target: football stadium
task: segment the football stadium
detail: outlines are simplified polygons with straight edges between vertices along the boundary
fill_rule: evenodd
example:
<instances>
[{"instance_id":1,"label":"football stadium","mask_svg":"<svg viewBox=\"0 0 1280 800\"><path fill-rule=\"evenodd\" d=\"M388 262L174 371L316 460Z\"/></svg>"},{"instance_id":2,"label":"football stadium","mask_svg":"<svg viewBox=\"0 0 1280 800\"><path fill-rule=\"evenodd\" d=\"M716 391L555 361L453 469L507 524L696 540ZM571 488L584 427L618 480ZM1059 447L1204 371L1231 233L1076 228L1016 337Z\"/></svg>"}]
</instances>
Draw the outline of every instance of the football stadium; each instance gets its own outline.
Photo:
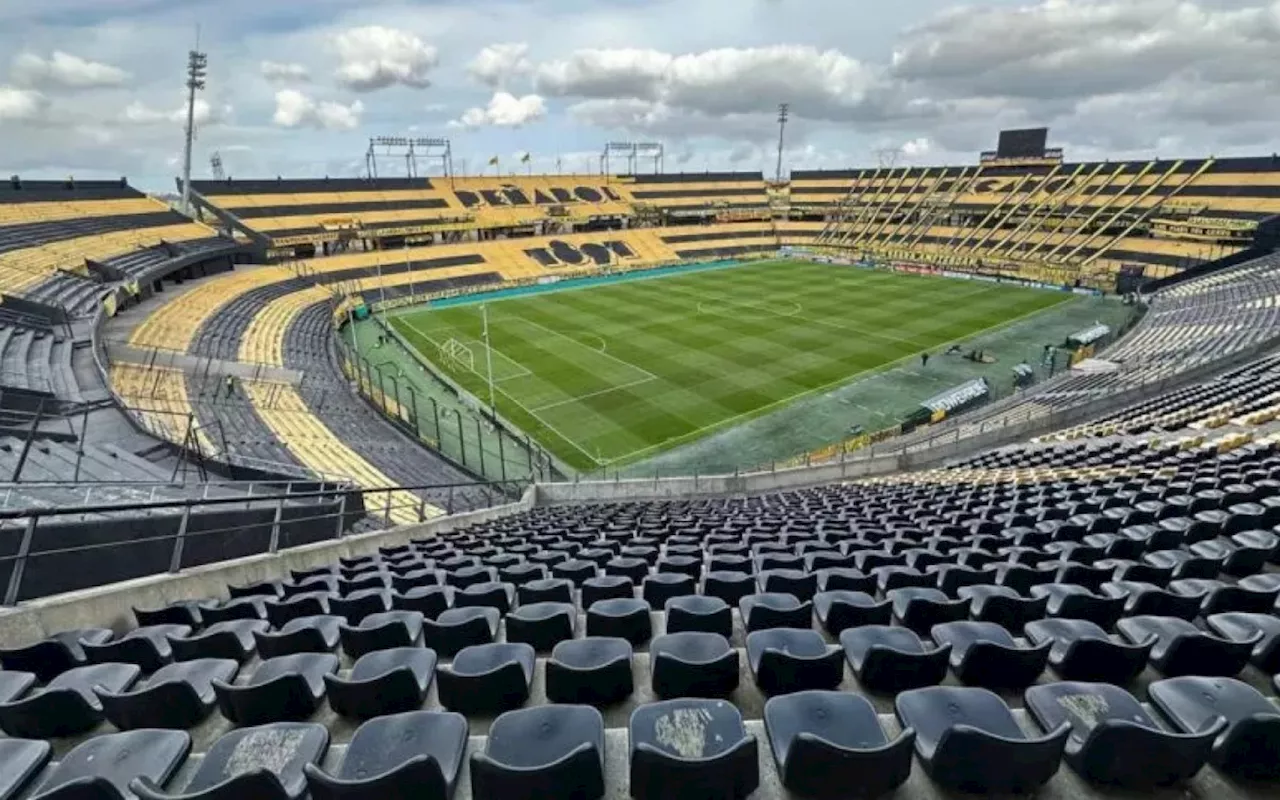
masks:
<instances>
[{"instance_id":1,"label":"football stadium","mask_svg":"<svg viewBox=\"0 0 1280 800\"><path fill-rule=\"evenodd\" d=\"M0 800L368 800L935 798L962 796L1249 798L1275 796L1280 775L1280 155L1076 158L1047 125L988 130L994 148L938 165L881 160L812 169L786 165L787 105L780 109L776 172L664 168L662 142L605 142L595 171L538 171L531 162L456 170L452 139L371 135L359 174L227 177L217 155L204 175L196 109L209 58L193 49L187 64L184 168L161 193L130 180L13 176L0 185L0 455Z\"/></svg>"}]
</instances>

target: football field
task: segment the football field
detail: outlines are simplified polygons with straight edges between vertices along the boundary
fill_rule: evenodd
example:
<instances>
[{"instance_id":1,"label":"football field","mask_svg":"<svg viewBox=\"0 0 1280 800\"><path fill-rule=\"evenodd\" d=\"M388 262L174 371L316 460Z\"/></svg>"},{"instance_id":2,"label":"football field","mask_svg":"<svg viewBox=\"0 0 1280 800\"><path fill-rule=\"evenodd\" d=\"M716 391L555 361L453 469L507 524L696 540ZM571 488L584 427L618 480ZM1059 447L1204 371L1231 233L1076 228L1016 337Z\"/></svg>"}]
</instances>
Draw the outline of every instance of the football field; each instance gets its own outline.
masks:
<instances>
[{"instance_id":1,"label":"football field","mask_svg":"<svg viewBox=\"0 0 1280 800\"><path fill-rule=\"evenodd\" d=\"M829 390L866 372L943 347L1071 299L1067 293L803 262L772 261L501 299L487 303L496 404L500 413L565 462L579 471L632 462L776 409L805 396ZM489 368L484 344L481 304L412 309L391 316L391 324L422 355L487 404Z\"/></svg>"}]
</instances>

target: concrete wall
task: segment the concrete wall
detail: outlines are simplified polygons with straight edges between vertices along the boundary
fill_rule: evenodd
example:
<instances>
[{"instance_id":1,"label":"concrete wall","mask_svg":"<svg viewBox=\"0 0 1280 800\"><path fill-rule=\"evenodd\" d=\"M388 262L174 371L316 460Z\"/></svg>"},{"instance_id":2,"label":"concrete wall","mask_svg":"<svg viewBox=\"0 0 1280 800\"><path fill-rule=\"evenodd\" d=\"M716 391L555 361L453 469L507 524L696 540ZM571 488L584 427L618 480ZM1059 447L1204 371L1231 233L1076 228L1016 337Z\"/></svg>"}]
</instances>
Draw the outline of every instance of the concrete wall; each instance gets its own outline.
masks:
<instances>
[{"instance_id":1,"label":"concrete wall","mask_svg":"<svg viewBox=\"0 0 1280 800\"><path fill-rule=\"evenodd\" d=\"M58 631L89 627L106 627L122 631L136 626L132 608L156 608L179 600L227 597L226 584L242 585L269 580L288 579L290 569L305 569L333 563L340 557L351 557L375 553L379 547L402 545L414 538L428 538L463 527L524 511L533 506L535 493L530 488L519 502L373 533L354 535L270 554L260 555L194 568L177 573L158 575L24 602L15 607L0 609L0 648L30 644Z\"/></svg>"}]
</instances>

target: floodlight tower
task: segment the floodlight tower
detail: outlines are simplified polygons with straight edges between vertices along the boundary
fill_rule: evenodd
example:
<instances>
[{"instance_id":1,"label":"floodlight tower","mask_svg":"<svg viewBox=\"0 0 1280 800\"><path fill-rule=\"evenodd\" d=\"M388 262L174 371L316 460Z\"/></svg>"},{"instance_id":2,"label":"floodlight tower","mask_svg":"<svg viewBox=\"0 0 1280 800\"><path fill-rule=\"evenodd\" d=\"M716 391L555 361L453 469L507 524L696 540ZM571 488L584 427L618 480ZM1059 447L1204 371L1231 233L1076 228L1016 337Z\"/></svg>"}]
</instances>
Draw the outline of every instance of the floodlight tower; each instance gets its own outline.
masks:
<instances>
[{"instance_id":1,"label":"floodlight tower","mask_svg":"<svg viewBox=\"0 0 1280 800\"><path fill-rule=\"evenodd\" d=\"M195 130L194 115L194 105L196 92L205 88L205 79L207 75L207 54L192 49L189 53L187 72L188 103L182 181L182 209L186 214L191 214L190 195L190 186L192 163L193 143Z\"/></svg>"},{"instance_id":2,"label":"floodlight tower","mask_svg":"<svg viewBox=\"0 0 1280 800\"><path fill-rule=\"evenodd\" d=\"M777 152L777 163L775 181L781 183L782 164L784 145L784 140L785 128L789 118L789 103L780 103L778 107L778 112L779 134Z\"/></svg>"}]
</instances>

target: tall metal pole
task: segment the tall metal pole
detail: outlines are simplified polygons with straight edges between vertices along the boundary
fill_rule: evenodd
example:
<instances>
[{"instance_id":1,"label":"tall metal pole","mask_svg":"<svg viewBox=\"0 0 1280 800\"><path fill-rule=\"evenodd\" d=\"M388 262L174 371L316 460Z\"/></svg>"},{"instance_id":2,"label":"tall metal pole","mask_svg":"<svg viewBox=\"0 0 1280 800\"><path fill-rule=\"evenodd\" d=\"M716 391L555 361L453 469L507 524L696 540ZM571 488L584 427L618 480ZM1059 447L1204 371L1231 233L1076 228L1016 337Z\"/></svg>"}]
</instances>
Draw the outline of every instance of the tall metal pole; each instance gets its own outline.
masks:
<instances>
[{"instance_id":1,"label":"tall metal pole","mask_svg":"<svg viewBox=\"0 0 1280 800\"><path fill-rule=\"evenodd\" d=\"M785 127L789 118L789 103L780 103L778 109L779 135L777 153L777 163L775 180L780 183L781 179Z\"/></svg>"},{"instance_id":2,"label":"tall metal pole","mask_svg":"<svg viewBox=\"0 0 1280 800\"><path fill-rule=\"evenodd\" d=\"M205 78L207 74L207 55L194 49L189 52L187 76L188 99L182 181L182 206L184 213L191 214L190 189L194 134L194 104L196 92L205 88ZM199 46L199 35L197 31L197 49Z\"/></svg>"},{"instance_id":3,"label":"tall metal pole","mask_svg":"<svg viewBox=\"0 0 1280 800\"><path fill-rule=\"evenodd\" d=\"M496 425L497 423L497 412L496 408L492 358L487 308L487 304L481 304L483 331L483 337L485 345L487 365L487 375L490 410Z\"/></svg>"}]
</instances>

